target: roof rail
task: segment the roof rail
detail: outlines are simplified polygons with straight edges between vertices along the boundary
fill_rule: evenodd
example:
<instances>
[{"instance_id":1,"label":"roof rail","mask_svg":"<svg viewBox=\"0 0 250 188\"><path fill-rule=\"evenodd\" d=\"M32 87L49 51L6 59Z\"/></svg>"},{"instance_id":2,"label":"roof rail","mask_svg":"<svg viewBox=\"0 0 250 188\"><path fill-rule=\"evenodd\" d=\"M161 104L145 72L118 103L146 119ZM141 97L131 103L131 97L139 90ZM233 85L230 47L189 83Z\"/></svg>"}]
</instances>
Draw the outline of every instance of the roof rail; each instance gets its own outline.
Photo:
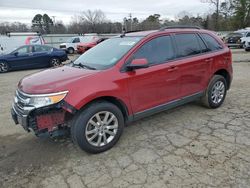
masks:
<instances>
[{"instance_id":1,"label":"roof rail","mask_svg":"<svg viewBox=\"0 0 250 188\"><path fill-rule=\"evenodd\" d=\"M178 26L168 26L160 28L159 31L163 31L167 29L202 29L200 27L196 26L192 26L178 25L180 26L176 25Z\"/></svg>"},{"instance_id":2,"label":"roof rail","mask_svg":"<svg viewBox=\"0 0 250 188\"><path fill-rule=\"evenodd\" d=\"M136 32L145 31L143 30L137 30L127 31L123 30L122 35L121 33L120 37L124 37L126 34Z\"/></svg>"}]
</instances>

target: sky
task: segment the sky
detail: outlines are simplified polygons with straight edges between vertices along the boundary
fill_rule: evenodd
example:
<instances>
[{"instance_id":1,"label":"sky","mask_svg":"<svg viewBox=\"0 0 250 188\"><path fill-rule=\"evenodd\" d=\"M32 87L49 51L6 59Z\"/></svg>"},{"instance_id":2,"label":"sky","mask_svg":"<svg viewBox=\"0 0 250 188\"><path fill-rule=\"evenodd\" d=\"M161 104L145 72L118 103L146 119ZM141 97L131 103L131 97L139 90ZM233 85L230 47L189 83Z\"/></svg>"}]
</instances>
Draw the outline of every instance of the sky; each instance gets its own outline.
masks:
<instances>
[{"instance_id":1,"label":"sky","mask_svg":"<svg viewBox=\"0 0 250 188\"><path fill-rule=\"evenodd\" d=\"M202 0L184 0L180 1L176 0L38 0L0 0L0 22L6 22L4 21L12 22L16 21L28 24L30 24L33 17L38 13L42 14L47 13L50 17L54 15L56 21L62 20L65 24L69 24L72 19L75 15L79 15L82 11L99 9L104 12L108 20L115 21L122 21L124 17L128 17L129 13L131 13L133 17L137 17L141 20L152 14L156 13L160 14L162 19L168 18L171 19L175 19L178 14L183 11L186 11L194 15L203 15L208 12L211 8L208 4L200 2Z\"/></svg>"}]
</instances>

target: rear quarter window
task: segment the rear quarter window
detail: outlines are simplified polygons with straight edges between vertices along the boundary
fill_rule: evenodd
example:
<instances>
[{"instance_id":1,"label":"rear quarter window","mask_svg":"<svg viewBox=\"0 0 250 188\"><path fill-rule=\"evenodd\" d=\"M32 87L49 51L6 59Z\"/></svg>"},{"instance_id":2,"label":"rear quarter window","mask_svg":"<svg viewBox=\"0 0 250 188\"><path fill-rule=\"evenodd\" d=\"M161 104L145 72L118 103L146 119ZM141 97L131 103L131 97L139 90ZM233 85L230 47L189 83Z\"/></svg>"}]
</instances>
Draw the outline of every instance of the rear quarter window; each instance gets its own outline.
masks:
<instances>
[{"instance_id":1,"label":"rear quarter window","mask_svg":"<svg viewBox=\"0 0 250 188\"><path fill-rule=\"evenodd\" d=\"M198 38L195 33L187 33L185 34L177 34L175 35L175 39L178 50L178 57L183 57L190 56L198 54L202 53L201 52L201 47L199 43Z\"/></svg>"},{"instance_id":2,"label":"rear quarter window","mask_svg":"<svg viewBox=\"0 0 250 188\"><path fill-rule=\"evenodd\" d=\"M210 51L214 51L219 50L223 48L222 46L215 38L208 34L202 33L201 35L209 50Z\"/></svg>"}]
</instances>

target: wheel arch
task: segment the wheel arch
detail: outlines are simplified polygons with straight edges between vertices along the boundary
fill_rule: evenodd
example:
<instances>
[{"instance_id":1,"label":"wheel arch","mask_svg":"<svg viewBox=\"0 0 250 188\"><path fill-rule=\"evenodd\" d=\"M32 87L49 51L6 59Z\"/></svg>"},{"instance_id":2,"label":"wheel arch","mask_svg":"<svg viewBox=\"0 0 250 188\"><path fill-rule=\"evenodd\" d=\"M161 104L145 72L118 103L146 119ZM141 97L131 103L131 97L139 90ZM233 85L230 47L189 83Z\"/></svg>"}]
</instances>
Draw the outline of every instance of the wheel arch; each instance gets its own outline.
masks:
<instances>
[{"instance_id":1,"label":"wheel arch","mask_svg":"<svg viewBox=\"0 0 250 188\"><path fill-rule=\"evenodd\" d=\"M226 81L227 85L227 90L229 90L231 85L231 77L229 73L226 69L219 69L221 70L217 70L214 74L215 75L220 75L224 77Z\"/></svg>"},{"instance_id":2,"label":"wheel arch","mask_svg":"<svg viewBox=\"0 0 250 188\"><path fill-rule=\"evenodd\" d=\"M97 102L106 101L111 103L117 106L121 111L124 117L125 123L129 118L129 111L127 105L120 99L116 97L112 96L100 96L102 97L98 97L88 102L80 108L80 111L84 110L85 108L93 103Z\"/></svg>"}]
</instances>

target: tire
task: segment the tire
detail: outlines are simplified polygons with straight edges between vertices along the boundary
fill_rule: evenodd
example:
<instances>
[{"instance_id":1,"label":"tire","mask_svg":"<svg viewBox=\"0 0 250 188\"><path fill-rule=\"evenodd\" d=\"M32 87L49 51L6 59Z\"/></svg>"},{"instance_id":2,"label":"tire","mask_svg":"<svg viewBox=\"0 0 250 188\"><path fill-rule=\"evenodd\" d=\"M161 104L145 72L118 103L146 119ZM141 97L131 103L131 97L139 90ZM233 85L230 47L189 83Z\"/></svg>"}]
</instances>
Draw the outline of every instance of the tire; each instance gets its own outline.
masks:
<instances>
[{"instance_id":1,"label":"tire","mask_svg":"<svg viewBox=\"0 0 250 188\"><path fill-rule=\"evenodd\" d=\"M50 62L50 66L55 67L57 67L61 65L61 62L59 58L55 57L51 58Z\"/></svg>"},{"instance_id":2,"label":"tire","mask_svg":"<svg viewBox=\"0 0 250 188\"><path fill-rule=\"evenodd\" d=\"M98 101L100 102L95 102L91 104L76 116L72 123L71 128L71 135L73 142L77 144L81 149L89 153L98 153L103 152L110 149L116 144L120 137L123 131L124 125L124 118L122 113L120 109L115 105L111 103L104 101ZM99 121L98 119L99 116Z\"/></svg>"},{"instance_id":3,"label":"tire","mask_svg":"<svg viewBox=\"0 0 250 188\"><path fill-rule=\"evenodd\" d=\"M250 51L250 48L245 48L245 51L248 52Z\"/></svg>"},{"instance_id":4,"label":"tire","mask_svg":"<svg viewBox=\"0 0 250 188\"><path fill-rule=\"evenodd\" d=\"M220 107L223 103L227 93L227 85L226 81L224 77L220 75L214 75L209 84L206 91L204 96L202 98L202 102L206 107L214 109Z\"/></svg>"},{"instance_id":5,"label":"tire","mask_svg":"<svg viewBox=\"0 0 250 188\"><path fill-rule=\"evenodd\" d=\"M75 52L74 48L71 47L67 49L68 53L70 54L74 54L74 50Z\"/></svg>"},{"instance_id":6,"label":"tire","mask_svg":"<svg viewBox=\"0 0 250 188\"><path fill-rule=\"evenodd\" d=\"M0 61L0 73L5 73L9 71L9 67L8 63L4 61Z\"/></svg>"}]
</instances>

